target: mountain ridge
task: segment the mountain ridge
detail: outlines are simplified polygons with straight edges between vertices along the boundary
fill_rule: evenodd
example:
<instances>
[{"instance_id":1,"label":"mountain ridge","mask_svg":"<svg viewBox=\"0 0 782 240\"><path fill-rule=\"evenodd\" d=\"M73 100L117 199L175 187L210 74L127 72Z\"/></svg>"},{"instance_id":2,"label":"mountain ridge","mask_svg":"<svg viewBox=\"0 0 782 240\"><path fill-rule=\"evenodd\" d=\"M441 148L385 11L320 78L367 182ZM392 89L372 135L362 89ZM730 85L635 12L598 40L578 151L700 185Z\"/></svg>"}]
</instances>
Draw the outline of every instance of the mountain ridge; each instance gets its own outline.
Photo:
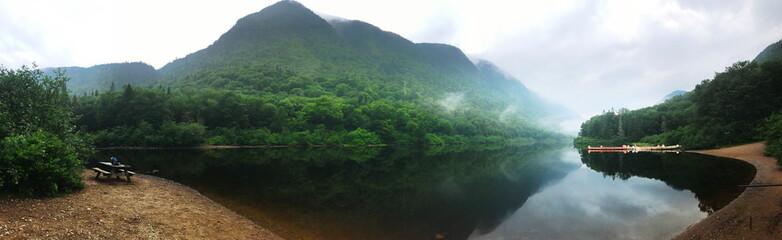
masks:
<instances>
[{"instance_id":1,"label":"mountain ridge","mask_svg":"<svg viewBox=\"0 0 782 240\"><path fill-rule=\"evenodd\" d=\"M415 43L395 33L383 30L371 24L357 20L326 20L296 1L280 1L262 10L239 19L235 25L212 44L201 50L171 62L160 69L163 85L179 86L184 77L206 68L220 68L231 65L250 64L281 67L305 76L332 77L342 77L347 74L356 78L369 78L380 84L396 83L407 89L437 89L430 91L418 91L423 96L440 95L444 92L483 91L474 95L496 93L484 91L488 88L500 89L505 99L510 99L524 106L525 117L541 117L547 114L545 109L565 109L545 101L515 78L510 81L491 81L486 77L507 76L503 74L485 74L485 71L494 71L500 68L479 69L458 47L437 43ZM503 87L479 86L489 82L502 83ZM505 89L515 89L519 92L509 92ZM471 99L475 103L481 100Z\"/></svg>"},{"instance_id":2,"label":"mountain ridge","mask_svg":"<svg viewBox=\"0 0 782 240\"><path fill-rule=\"evenodd\" d=\"M383 30L371 24L356 20L326 20L296 1L281 1L239 19L232 27L207 47L174 60L157 70L154 84L160 87L176 89L187 88L245 89L241 91L260 91L266 94L275 94L289 88L271 87L277 81L299 81L291 93L312 97L331 92L339 83L349 86L350 92L338 91L338 96L353 99L375 100L389 98L421 104L434 104L454 93L464 93L464 106L473 109L481 109L499 115L514 109L511 113L532 121L557 115L551 110L565 111L563 107L542 99L514 77L508 75L496 66L484 60L474 63L457 47L438 43L415 43L395 33ZM395 95L377 95L378 90L388 93Z\"/></svg>"},{"instance_id":3,"label":"mountain ridge","mask_svg":"<svg viewBox=\"0 0 782 240\"><path fill-rule=\"evenodd\" d=\"M753 61L758 62L774 59L782 57L782 40L780 40L776 42L769 45L754 58Z\"/></svg>"},{"instance_id":4,"label":"mountain ridge","mask_svg":"<svg viewBox=\"0 0 782 240\"><path fill-rule=\"evenodd\" d=\"M159 78L158 72L151 65L141 62L127 62L123 63L115 63L101 64L89 67L68 67L46 68L42 69L45 75L51 76L55 75L54 71L58 69L65 71L64 76L72 79L66 83L71 95L75 95L91 93L98 91L104 91L110 89L112 84L118 89L122 86L129 84L139 86L150 86L158 82Z\"/></svg>"},{"instance_id":5,"label":"mountain ridge","mask_svg":"<svg viewBox=\"0 0 782 240\"><path fill-rule=\"evenodd\" d=\"M687 93L687 91L681 90L674 90L663 97L663 99L657 104L662 103L677 96L679 96Z\"/></svg>"}]
</instances>

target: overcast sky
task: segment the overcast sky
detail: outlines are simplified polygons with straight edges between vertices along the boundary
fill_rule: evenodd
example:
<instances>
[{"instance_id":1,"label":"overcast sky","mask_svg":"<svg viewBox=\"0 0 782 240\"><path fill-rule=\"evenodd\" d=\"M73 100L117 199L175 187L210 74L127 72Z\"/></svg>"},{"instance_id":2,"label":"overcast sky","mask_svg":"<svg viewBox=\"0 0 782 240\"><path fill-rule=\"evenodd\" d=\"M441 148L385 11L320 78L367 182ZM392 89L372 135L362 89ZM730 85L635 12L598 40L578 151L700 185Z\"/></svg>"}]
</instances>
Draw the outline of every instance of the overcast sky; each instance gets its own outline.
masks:
<instances>
[{"instance_id":1,"label":"overcast sky","mask_svg":"<svg viewBox=\"0 0 782 240\"><path fill-rule=\"evenodd\" d=\"M686 1L664 0L635 1L615 0L593 1L559 0L537 1L473 0L391 1L340 0L300 0L303 4L315 12L368 22L416 42L435 42L456 45L471 57L490 60L545 98L564 105L586 118L605 109L625 107L634 109L655 104L666 94L677 89L690 90L699 82L739 60L750 60L768 45L782 39L782 1L772 0L722 1L702 0ZM213 42L239 19L277 1L272 0L258 1L162 1L140 0L128 1L74 0L70 1L0 0L0 64L13 68L34 62L41 67L74 66L88 67L97 64L132 61L144 61L158 68L175 59L204 48Z\"/></svg>"}]
</instances>

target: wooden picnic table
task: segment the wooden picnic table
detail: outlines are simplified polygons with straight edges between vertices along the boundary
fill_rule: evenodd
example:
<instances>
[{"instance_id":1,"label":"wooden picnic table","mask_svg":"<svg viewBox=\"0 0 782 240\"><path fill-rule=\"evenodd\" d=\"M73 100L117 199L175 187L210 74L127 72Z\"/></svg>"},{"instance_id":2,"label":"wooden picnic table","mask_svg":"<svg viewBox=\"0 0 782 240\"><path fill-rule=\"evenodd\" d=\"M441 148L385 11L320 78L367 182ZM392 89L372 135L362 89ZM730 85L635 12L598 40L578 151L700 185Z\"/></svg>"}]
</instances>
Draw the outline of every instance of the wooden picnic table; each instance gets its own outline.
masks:
<instances>
[{"instance_id":1,"label":"wooden picnic table","mask_svg":"<svg viewBox=\"0 0 782 240\"><path fill-rule=\"evenodd\" d=\"M125 176L128 182L131 182L131 176L135 175L135 173L128 170L131 166L122 164L114 165L109 162L98 162L105 168L101 168L97 167L91 169L97 173L96 178L97 180L101 174L102 174L108 178L115 177L118 179L122 176Z\"/></svg>"}]
</instances>

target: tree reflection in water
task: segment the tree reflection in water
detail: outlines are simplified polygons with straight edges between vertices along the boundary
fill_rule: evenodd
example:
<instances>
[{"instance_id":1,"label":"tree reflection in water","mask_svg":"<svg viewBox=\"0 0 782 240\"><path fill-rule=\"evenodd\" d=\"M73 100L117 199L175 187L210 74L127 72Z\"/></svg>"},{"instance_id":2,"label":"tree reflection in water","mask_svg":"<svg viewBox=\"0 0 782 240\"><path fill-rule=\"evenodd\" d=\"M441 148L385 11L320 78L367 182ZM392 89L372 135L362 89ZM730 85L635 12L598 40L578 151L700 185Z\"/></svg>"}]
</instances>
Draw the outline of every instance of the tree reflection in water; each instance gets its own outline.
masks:
<instances>
[{"instance_id":1,"label":"tree reflection in water","mask_svg":"<svg viewBox=\"0 0 782 240\"><path fill-rule=\"evenodd\" d=\"M540 145L507 148L495 146L462 146L432 147L386 147L243 149L203 150L103 150L91 161L116 156L139 172L150 173L185 184L231 209L288 238L355 239L430 239L439 234L451 239L465 239L474 233L480 234L492 232L534 195L580 167L578 160L563 159L563 152L572 150ZM712 211L726 204L735 194L721 190L727 183L735 183L735 179L723 179L725 174L716 174L717 169L731 169L737 178L747 172L731 163L702 165L698 156L636 155L606 154L597 155L582 153L581 161L588 166L609 176L627 179L633 176L659 179L676 189L691 189L703 204L704 211Z\"/></svg>"}]
</instances>

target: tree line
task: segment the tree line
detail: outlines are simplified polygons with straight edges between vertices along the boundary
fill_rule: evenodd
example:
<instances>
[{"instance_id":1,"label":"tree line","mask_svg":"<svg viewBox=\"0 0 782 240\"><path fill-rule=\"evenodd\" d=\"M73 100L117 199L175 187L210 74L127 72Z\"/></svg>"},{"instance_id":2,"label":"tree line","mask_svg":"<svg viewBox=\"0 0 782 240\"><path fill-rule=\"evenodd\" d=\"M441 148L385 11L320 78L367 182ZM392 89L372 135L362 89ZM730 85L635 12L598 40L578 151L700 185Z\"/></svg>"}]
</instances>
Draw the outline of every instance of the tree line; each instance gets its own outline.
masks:
<instances>
[{"instance_id":1,"label":"tree line","mask_svg":"<svg viewBox=\"0 0 782 240\"><path fill-rule=\"evenodd\" d=\"M563 142L567 139L564 135L544 129L530 121L526 112L502 114L514 100L508 98L506 93L493 93L485 87L474 87L465 96L458 108L448 109L438 101L448 92L437 85L419 80L412 76L361 73L360 69L339 75L303 75L281 67L262 64L248 64L216 68L203 68L148 87L126 85L112 91L74 96L71 101L75 114L79 116L75 124L91 136L95 145L101 147L122 146L172 147L195 146L203 144L218 145L365 145L388 144L430 144Z\"/></svg>"},{"instance_id":2,"label":"tree line","mask_svg":"<svg viewBox=\"0 0 782 240\"><path fill-rule=\"evenodd\" d=\"M654 106L631 111L626 109L611 111L593 117L582 124L579 136L574 142L578 145L607 145L630 144L636 142L665 145L679 144L691 149L700 149L765 140L768 144L768 152L778 157L782 157L782 116L782 94L782 59L778 58L759 62L741 61L727 67L725 71L715 74L713 79L704 80L690 92Z\"/></svg>"},{"instance_id":3,"label":"tree line","mask_svg":"<svg viewBox=\"0 0 782 240\"><path fill-rule=\"evenodd\" d=\"M544 141L550 142L563 140L563 135L538 129L535 125L520 118L498 118L496 113L474 109L446 112L437 104L415 104L407 101L390 99L366 100L359 95L355 98L330 95L311 97L292 94L245 94L229 90L199 89L171 90L159 88L146 88L127 85L120 91L109 91L100 94L73 98L71 104L79 118L75 123L84 131L90 133L96 146L139 146L170 147L193 146L204 144L219 145L341 145L497 143Z\"/></svg>"},{"instance_id":4,"label":"tree line","mask_svg":"<svg viewBox=\"0 0 782 240\"><path fill-rule=\"evenodd\" d=\"M457 144L467 143L522 144L534 142L553 143L562 141L567 138L560 134L544 130L518 116L500 117L496 108L482 109L469 106L448 111L434 101L424 101L399 88L360 86L361 81L334 84L332 80L297 76L285 70L273 69L268 73L275 76L265 79L271 82L266 90L246 88L247 84L236 84L242 77L228 78L228 84L234 83L236 88L215 90L207 85L203 87L140 87L128 85L104 92L69 96L63 71L54 71L54 77L24 66L16 70L0 68L0 108L0 193L24 196L53 196L82 188L81 175L84 162L93 152L93 147L122 146L179 147L207 144L224 145L300 145Z\"/></svg>"}]
</instances>

